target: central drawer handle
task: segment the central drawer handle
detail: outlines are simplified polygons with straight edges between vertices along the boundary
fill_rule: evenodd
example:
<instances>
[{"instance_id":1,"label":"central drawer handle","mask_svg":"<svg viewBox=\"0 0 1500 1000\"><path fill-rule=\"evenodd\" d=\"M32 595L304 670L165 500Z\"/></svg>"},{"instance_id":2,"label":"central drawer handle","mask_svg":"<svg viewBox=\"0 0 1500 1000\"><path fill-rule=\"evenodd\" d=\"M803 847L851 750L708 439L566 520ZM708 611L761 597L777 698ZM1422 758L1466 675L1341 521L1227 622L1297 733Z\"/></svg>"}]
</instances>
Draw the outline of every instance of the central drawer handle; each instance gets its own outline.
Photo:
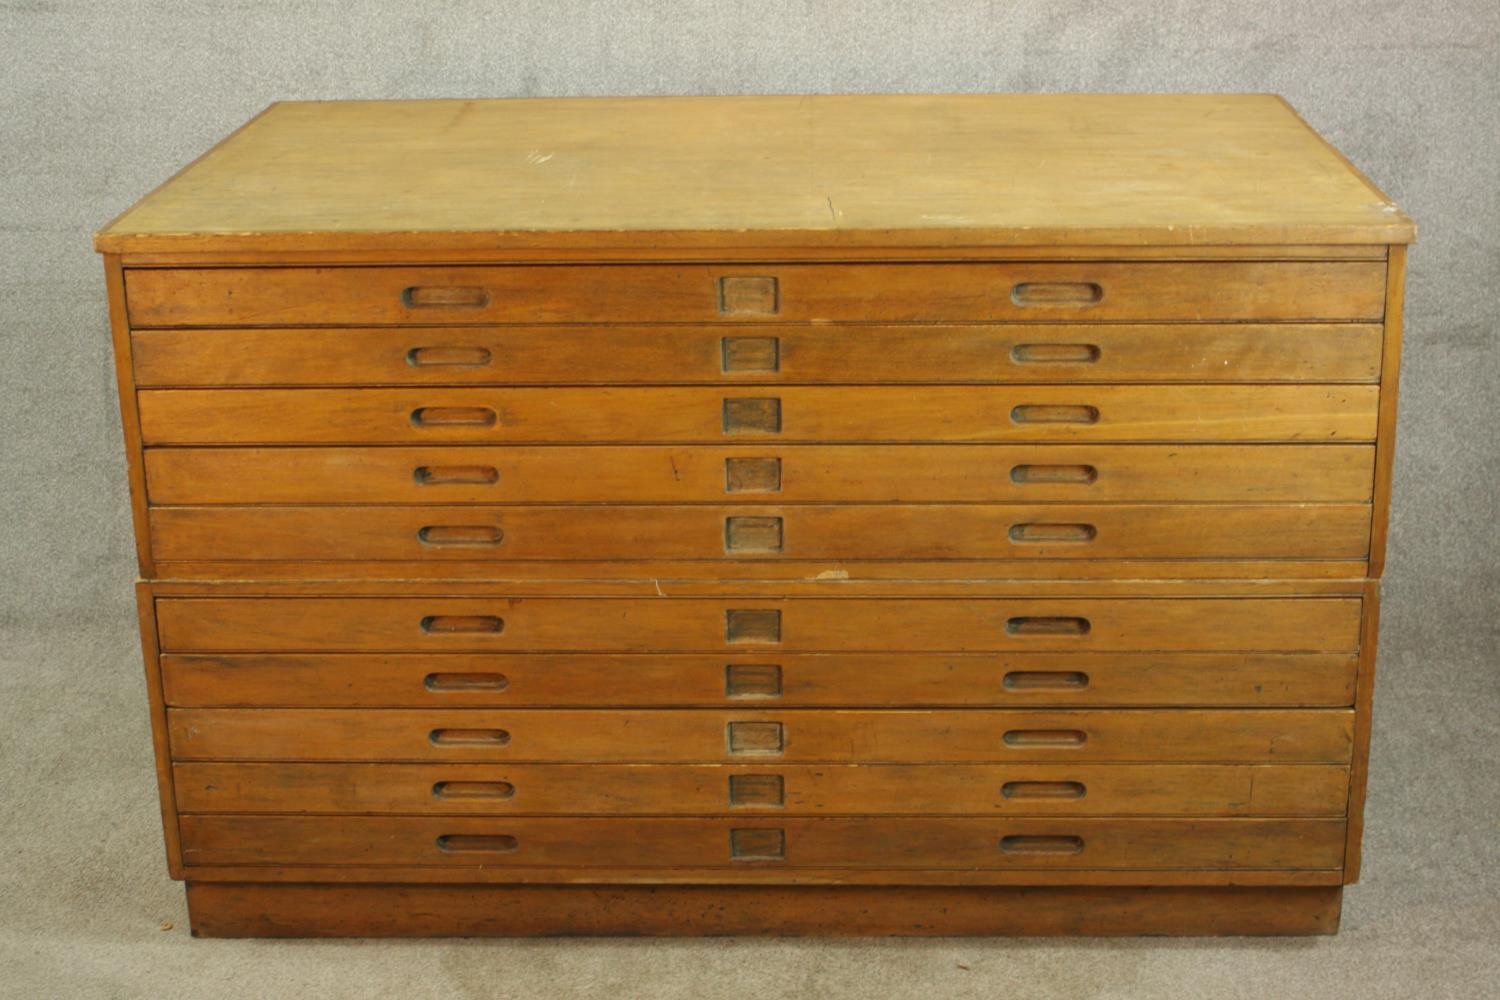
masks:
<instances>
[{"instance_id":1,"label":"central drawer handle","mask_svg":"<svg viewBox=\"0 0 1500 1000\"><path fill-rule=\"evenodd\" d=\"M1010 478L1015 483L1024 485L1041 484L1056 484L1089 485L1095 482L1098 477L1097 467L1090 465L1044 465L1022 464L1012 468Z\"/></svg>"},{"instance_id":2,"label":"central drawer handle","mask_svg":"<svg viewBox=\"0 0 1500 1000\"><path fill-rule=\"evenodd\" d=\"M511 783L502 781L488 782L456 781L443 781L433 784L432 794L435 798L445 800L470 800L474 799L493 800L502 800L514 798L515 786Z\"/></svg>"},{"instance_id":3,"label":"central drawer handle","mask_svg":"<svg viewBox=\"0 0 1500 1000\"><path fill-rule=\"evenodd\" d=\"M490 364L492 357L491 351L483 347L463 346L412 347L406 354L407 364L412 367L484 367Z\"/></svg>"},{"instance_id":4,"label":"central drawer handle","mask_svg":"<svg viewBox=\"0 0 1500 1000\"><path fill-rule=\"evenodd\" d=\"M1011 799L1077 800L1086 797L1086 787L1083 783L1075 781L1011 781L1003 784L1001 788L1002 798Z\"/></svg>"},{"instance_id":5,"label":"central drawer handle","mask_svg":"<svg viewBox=\"0 0 1500 1000\"><path fill-rule=\"evenodd\" d=\"M1077 691L1086 690L1089 685L1089 677L1087 673L1072 671L1013 671L1005 674L1002 682L1004 689L1018 691Z\"/></svg>"},{"instance_id":6,"label":"central drawer handle","mask_svg":"<svg viewBox=\"0 0 1500 1000\"><path fill-rule=\"evenodd\" d=\"M1080 617L1054 616L1043 616L1039 617L1013 617L1007 620L1006 630L1010 635L1029 636L1082 636L1091 632L1091 624L1088 619Z\"/></svg>"},{"instance_id":7,"label":"central drawer handle","mask_svg":"<svg viewBox=\"0 0 1500 1000\"><path fill-rule=\"evenodd\" d=\"M404 289L401 294L401 301L407 308L481 308L490 304L490 293L486 288L477 286L411 286Z\"/></svg>"},{"instance_id":8,"label":"central drawer handle","mask_svg":"<svg viewBox=\"0 0 1500 1000\"><path fill-rule=\"evenodd\" d=\"M518 839L510 835L463 835L449 834L436 837L436 847L446 853L511 853L518 850Z\"/></svg>"},{"instance_id":9,"label":"central drawer handle","mask_svg":"<svg viewBox=\"0 0 1500 1000\"><path fill-rule=\"evenodd\" d=\"M1099 420L1100 412L1097 407L1086 405L1064 405L1025 404L1015 406L1010 413L1012 421L1019 424L1049 423L1054 424L1096 424Z\"/></svg>"},{"instance_id":10,"label":"central drawer handle","mask_svg":"<svg viewBox=\"0 0 1500 1000\"><path fill-rule=\"evenodd\" d=\"M410 418L412 425L421 428L470 427L490 427L497 423L497 415L494 410L486 407L423 407L415 409L411 412Z\"/></svg>"},{"instance_id":11,"label":"central drawer handle","mask_svg":"<svg viewBox=\"0 0 1500 1000\"><path fill-rule=\"evenodd\" d=\"M1084 850L1084 840L1079 836L1031 836L1013 835L1004 837L1000 841L1000 850L1005 854L1046 855L1078 855Z\"/></svg>"},{"instance_id":12,"label":"central drawer handle","mask_svg":"<svg viewBox=\"0 0 1500 1000\"><path fill-rule=\"evenodd\" d=\"M418 539L425 544L435 546L497 546L503 541L504 533L499 527L484 525L432 525L421 527L417 533Z\"/></svg>"},{"instance_id":13,"label":"central drawer handle","mask_svg":"<svg viewBox=\"0 0 1500 1000\"><path fill-rule=\"evenodd\" d=\"M1080 730L1011 730L1004 733L1002 739L1005 745L1018 748L1048 748L1081 747L1087 742L1087 734Z\"/></svg>"},{"instance_id":14,"label":"central drawer handle","mask_svg":"<svg viewBox=\"0 0 1500 1000\"><path fill-rule=\"evenodd\" d=\"M510 732L503 729L452 729L434 729L429 734L429 742L435 746L501 747L509 745L511 738Z\"/></svg>"},{"instance_id":15,"label":"central drawer handle","mask_svg":"<svg viewBox=\"0 0 1500 1000\"><path fill-rule=\"evenodd\" d=\"M1041 344L1018 344L1012 347L1010 354L1012 361L1019 364L1089 364L1097 362L1100 356L1100 347L1089 344L1043 343Z\"/></svg>"},{"instance_id":16,"label":"central drawer handle","mask_svg":"<svg viewBox=\"0 0 1500 1000\"><path fill-rule=\"evenodd\" d=\"M499 470L492 466L474 465L472 466L420 466L413 470L414 481L419 485L492 485L500 479Z\"/></svg>"},{"instance_id":17,"label":"central drawer handle","mask_svg":"<svg viewBox=\"0 0 1500 1000\"><path fill-rule=\"evenodd\" d=\"M1096 539L1097 531L1094 525L1085 523L1025 523L1013 525L1009 530L1009 537L1015 542L1072 542L1085 543Z\"/></svg>"},{"instance_id":18,"label":"central drawer handle","mask_svg":"<svg viewBox=\"0 0 1500 1000\"><path fill-rule=\"evenodd\" d=\"M1025 306L1085 306L1099 303L1103 297L1102 285L1091 282L1029 282L1016 284L1012 289L1011 298L1014 304Z\"/></svg>"},{"instance_id":19,"label":"central drawer handle","mask_svg":"<svg viewBox=\"0 0 1500 1000\"><path fill-rule=\"evenodd\" d=\"M421 618L420 625L423 632L429 634L498 634L504 631L505 624L504 619L497 616L483 615L429 615Z\"/></svg>"},{"instance_id":20,"label":"central drawer handle","mask_svg":"<svg viewBox=\"0 0 1500 1000\"><path fill-rule=\"evenodd\" d=\"M508 677L500 673L431 673L424 678L424 686L428 691L444 693L449 692L486 691L496 692L505 690L509 687Z\"/></svg>"}]
</instances>

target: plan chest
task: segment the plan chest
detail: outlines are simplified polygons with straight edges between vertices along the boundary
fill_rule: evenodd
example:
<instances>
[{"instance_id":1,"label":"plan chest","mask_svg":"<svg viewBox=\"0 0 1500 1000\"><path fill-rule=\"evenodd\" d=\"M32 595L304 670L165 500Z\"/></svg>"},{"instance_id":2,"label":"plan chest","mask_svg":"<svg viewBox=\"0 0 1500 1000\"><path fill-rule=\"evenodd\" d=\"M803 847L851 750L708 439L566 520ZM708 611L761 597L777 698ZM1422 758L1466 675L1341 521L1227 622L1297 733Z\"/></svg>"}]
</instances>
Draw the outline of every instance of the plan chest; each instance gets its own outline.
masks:
<instances>
[{"instance_id":1,"label":"plan chest","mask_svg":"<svg viewBox=\"0 0 1500 1000\"><path fill-rule=\"evenodd\" d=\"M138 589L169 872L187 883L194 931L205 936L589 933L1316 933L1336 930L1343 886L1358 877L1378 604L1390 485L1408 219L1275 96L972 95L291 103L272 106L101 232L142 580Z\"/></svg>"}]
</instances>

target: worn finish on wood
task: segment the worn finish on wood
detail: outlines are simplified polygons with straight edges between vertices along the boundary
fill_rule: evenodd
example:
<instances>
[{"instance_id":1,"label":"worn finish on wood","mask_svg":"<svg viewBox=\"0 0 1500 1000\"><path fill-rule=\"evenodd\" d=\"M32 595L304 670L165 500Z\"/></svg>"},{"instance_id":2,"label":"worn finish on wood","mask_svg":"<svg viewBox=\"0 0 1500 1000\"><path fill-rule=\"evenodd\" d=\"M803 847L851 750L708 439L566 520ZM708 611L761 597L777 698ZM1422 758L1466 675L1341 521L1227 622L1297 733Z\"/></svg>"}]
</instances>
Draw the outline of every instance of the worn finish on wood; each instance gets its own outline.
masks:
<instances>
[{"instance_id":1,"label":"worn finish on wood","mask_svg":"<svg viewBox=\"0 0 1500 1000\"><path fill-rule=\"evenodd\" d=\"M744 331L712 326L633 326L226 329L136 329L130 343L136 383L143 387L294 385L666 384L988 382L1376 382L1380 373L1382 328L1375 324L1199 324L1119 325L1018 323L1001 325L783 325Z\"/></svg>"},{"instance_id":2,"label":"worn finish on wood","mask_svg":"<svg viewBox=\"0 0 1500 1000\"><path fill-rule=\"evenodd\" d=\"M188 878L195 929L206 934L653 932L1330 932L1359 864L1380 575L1386 539L1408 220L1276 97L1057 95L297 104L276 106L102 232L141 569L141 610L170 872Z\"/></svg>"},{"instance_id":3,"label":"worn finish on wood","mask_svg":"<svg viewBox=\"0 0 1500 1000\"><path fill-rule=\"evenodd\" d=\"M1207 244L1406 242L1413 225L1272 95L1070 95L810 96L277 104L100 233L97 246L107 251L418 249L511 246L779 246ZM1006 198L994 198L996 177L1005 177Z\"/></svg>"}]
</instances>

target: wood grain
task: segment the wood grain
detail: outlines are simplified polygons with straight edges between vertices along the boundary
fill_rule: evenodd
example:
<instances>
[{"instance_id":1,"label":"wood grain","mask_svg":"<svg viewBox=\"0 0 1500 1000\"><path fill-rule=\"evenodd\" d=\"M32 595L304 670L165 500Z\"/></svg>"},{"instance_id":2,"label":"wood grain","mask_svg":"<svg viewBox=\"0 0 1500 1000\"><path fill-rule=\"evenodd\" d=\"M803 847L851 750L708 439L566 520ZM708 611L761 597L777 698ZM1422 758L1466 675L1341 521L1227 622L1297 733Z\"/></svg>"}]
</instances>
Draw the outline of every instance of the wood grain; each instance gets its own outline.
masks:
<instances>
[{"instance_id":1,"label":"wood grain","mask_svg":"<svg viewBox=\"0 0 1500 1000\"><path fill-rule=\"evenodd\" d=\"M320 385L716 384L789 383L1299 382L1376 382L1380 371L1382 327L1375 324L1045 324L987 325L775 325L744 331L709 325L366 328L200 329L135 329L129 342L136 384L145 387ZM774 367L751 367L735 360L745 341L774 342ZM433 363L432 351L448 349L448 363Z\"/></svg>"},{"instance_id":2,"label":"wood grain","mask_svg":"<svg viewBox=\"0 0 1500 1000\"><path fill-rule=\"evenodd\" d=\"M1371 498L1374 448L1364 445L932 445L792 445L769 442L708 447L616 447L224 448L151 448L145 457L148 491L153 504L368 503L432 504L592 502L649 503L785 503L839 501L951 502L955 501L1084 502L1368 502ZM771 458L779 463L778 489L734 489L728 460ZM1081 481L1029 480L1017 471L1029 466L1092 469ZM446 470L444 482L426 481L419 470Z\"/></svg>"},{"instance_id":3,"label":"wood grain","mask_svg":"<svg viewBox=\"0 0 1500 1000\"><path fill-rule=\"evenodd\" d=\"M1350 710L1326 709L1191 710L1187 709L1029 710L865 710L746 708L718 710L370 709L171 709L169 715L173 760L254 760L683 763L766 762L1198 762L1349 763L1353 721ZM431 734L446 729L506 734L504 739L441 744ZM773 740L757 732L735 742L732 726L780 730Z\"/></svg>"}]
</instances>

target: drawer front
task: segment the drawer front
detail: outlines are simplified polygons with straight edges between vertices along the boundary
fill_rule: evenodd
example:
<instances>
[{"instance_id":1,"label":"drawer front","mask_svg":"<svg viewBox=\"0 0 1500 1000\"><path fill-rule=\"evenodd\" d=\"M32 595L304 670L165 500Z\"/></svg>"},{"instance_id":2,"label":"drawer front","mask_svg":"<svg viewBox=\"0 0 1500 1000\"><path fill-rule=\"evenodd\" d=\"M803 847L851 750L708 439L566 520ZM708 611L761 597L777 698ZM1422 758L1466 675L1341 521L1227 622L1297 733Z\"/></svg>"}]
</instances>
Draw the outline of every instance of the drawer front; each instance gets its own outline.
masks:
<instances>
[{"instance_id":1,"label":"drawer front","mask_svg":"<svg viewBox=\"0 0 1500 1000\"><path fill-rule=\"evenodd\" d=\"M893 818L867 819L564 819L452 817L313 817L189 815L180 820L184 862L195 865L421 865L465 867L723 867L750 866L906 869L1329 869L1342 865L1345 824L1337 819L1027 819Z\"/></svg>"},{"instance_id":2,"label":"drawer front","mask_svg":"<svg viewBox=\"0 0 1500 1000\"><path fill-rule=\"evenodd\" d=\"M129 322L136 327L605 322L925 321L1334 320L1380 321L1385 305L1384 261L1045 263L671 265L129 269L125 275Z\"/></svg>"},{"instance_id":3,"label":"drawer front","mask_svg":"<svg viewBox=\"0 0 1500 1000\"><path fill-rule=\"evenodd\" d=\"M1108 325L1022 324L979 326L770 326L746 332L711 326L482 327L136 330L130 335L135 381L141 387L309 385L716 383L1105 382L1376 382L1379 374L1382 328L1374 324L1238 324Z\"/></svg>"},{"instance_id":4,"label":"drawer front","mask_svg":"<svg viewBox=\"0 0 1500 1000\"><path fill-rule=\"evenodd\" d=\"M142 437L148 445L170 444L602 442L722 442L745 438L768 442L869 441L909 442L1270 441L1369 442L1375 438L1378 388L1372 385L1240 386L788 387L750 391L716 388L489 388L443 387L411 389L163 389L138 392Z\"/></svg>"},{"instance_id":5,"label":"drawer front","mask_svg":"<svg viewBox=\"0 0 1500 1000\"><path fill-rule=\"evenodd\" d=\"M375 650L394 651L714 651L734 649L813 651L867 651L1178 650L1351 651L1357 649L1361 602L1356 598L1228 599L826 599L762 600L601 598L166 598L155 601L161 649L167 652Z\"/></svg>"},{"instance_id":6,"label":"drawer front","mask_svg":"<svg viewBox=\"0 0 1500 1000\"><path fill-rule=\"evenodd\" d=\"M156 507L150 511L153 551L162 560L404 560L439 561L720 559L954 559L1223 558L1362 558L1368 553L1370 506L1344 505L977 506L631 507Z\"/></svg>"},{"instance_id":7,"label":"drawer front","mask_svg":"<svg viewBox=\"0 0 1500 1000\"><path fill-rule=\"evenodd\" d=\"M258 763L188 762L174 765L174 795L182 813L250 813L444 815L682 815L725 813L781 815L875 815L900 814L1036 816L1180 815L1187 816L1343 816L1348 792L1348 771L1340 765L899 765L560 765Z\"/></svg>"},{"instance_id":8,"label":"drawer front","mask_svg":"<svg viewBox=\"0 0 1500 1000\"><path fill-rule=\"evenodd\" d=\"M988 707L1150 705L1351 706L1358 659L1351 653L1198 653L798 654L735 651L721 654L373 654L319 653L165 654L160 660L167 705L190 707L304 707L767 706L965 706Z\"/></svg>"},{"instance_id":9,"label":"drawer front","mask_svg":"<svg viewBox=\"0 0 1500 1000\"><path fill-rule=\"evenodd\" d=\"M1056 445L1034 446L966 445L791 445L766 443L713 447L151 448L145 457L149 498L156 504L404 503L413 504L598 502L673 503L921 502L968 501L1049 502L1370 502L1373 485L1373 445Z\"/></svg>"},{"instance_id":10,"label":"drawer front","mask_svg":"<svg viewBox=\"0 0 1500 1000\"><path fill-rule=\"evenodd\" d=\"M763 762L1186 762L1349 763L1353 712L1333 709L1016 711L964 710L670 710L304 709L170 709L168 718L173 760L437 761L758 763Z\"/></svg>"}]
</instances>

